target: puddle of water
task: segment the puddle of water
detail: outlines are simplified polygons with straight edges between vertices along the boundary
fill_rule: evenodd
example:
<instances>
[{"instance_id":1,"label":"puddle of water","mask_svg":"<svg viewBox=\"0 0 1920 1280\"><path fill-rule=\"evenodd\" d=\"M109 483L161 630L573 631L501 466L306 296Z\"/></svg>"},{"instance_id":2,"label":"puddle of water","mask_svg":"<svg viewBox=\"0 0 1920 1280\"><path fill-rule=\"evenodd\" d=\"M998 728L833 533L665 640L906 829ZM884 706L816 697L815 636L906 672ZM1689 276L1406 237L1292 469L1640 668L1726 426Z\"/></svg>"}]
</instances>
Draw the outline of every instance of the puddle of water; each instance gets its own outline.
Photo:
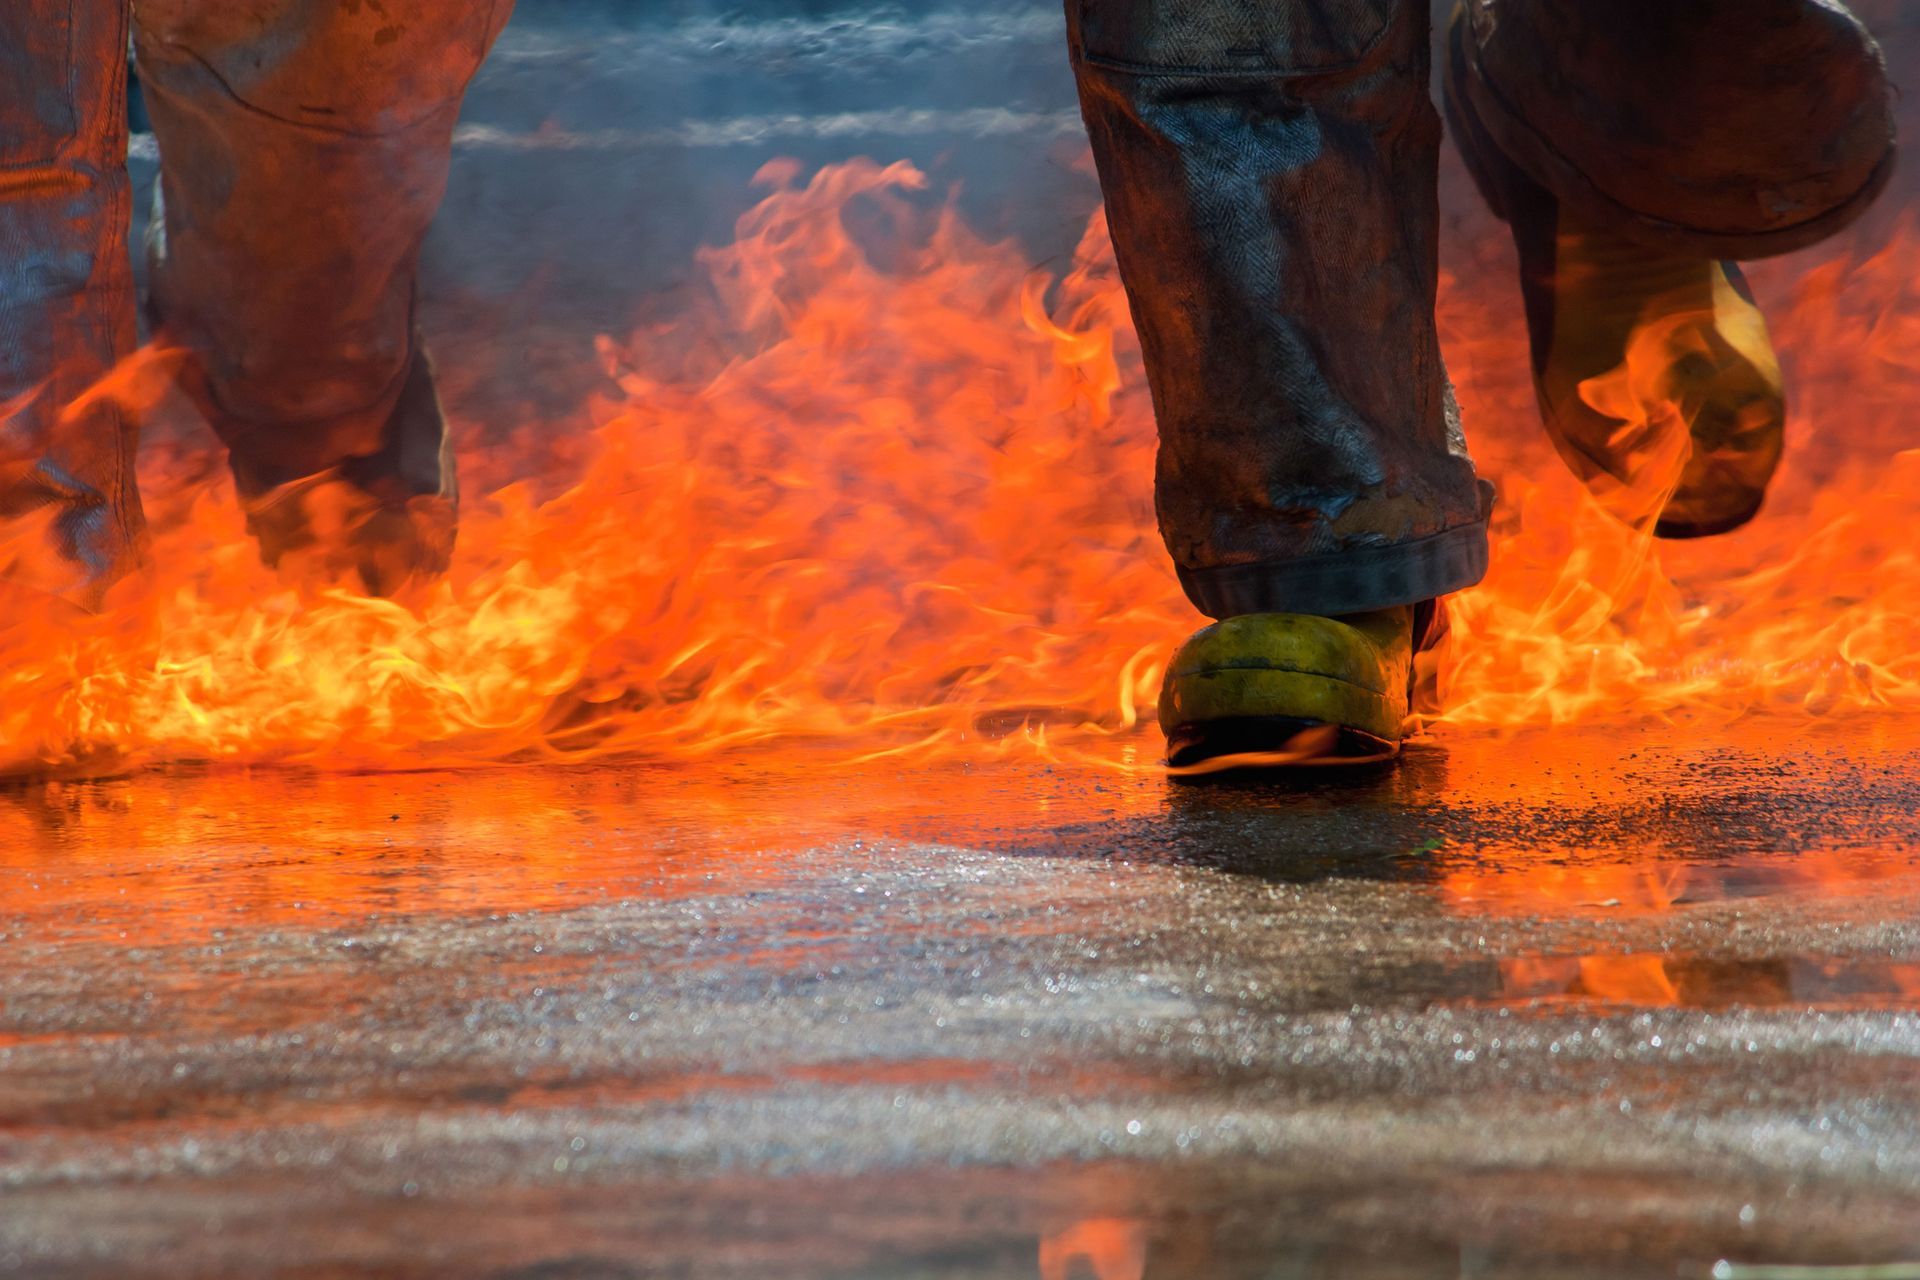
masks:
<instances>
[{"instance_id":1,"label":"puddle of water","mask_svg":"<svg viewBox=\"0 0 1920 1280\"><path fill-rule=\"evenodd\" d=\"M1663 860L1656 851L1631 861L1550 849L1517 855L1440 857L1437 890L1449 908L1465 915L1590 915L1595 916L1656 915L1695 905L1771 896L1834 897L1872 893L1890 886L1920 881L1920 849L1806 849L1719 862Z\"/></svg>"},{"instance_id":2,"label":"puddle of water","mask_svg":"<svg viewBox=\"0 0 1920 1280\"><path fill-rule=\"evenodd\" d=\"M1805 956L1742 959L1650 953L1520 956L1498 960L1498 1002L1581 1003L1700 1009L1790 1007L1833 1009L1880 1007L1920 1008L1920 963Z\"/></svg>"},{"instance_id":3,"label":"puddle of water","mask_svg":"<svg viewBox=\"0 0 1920 1280\"><path fill-rule=\"evenodd\" d=\"M1798 733L1789 758L1759 725L1688 740L1609 730L1509 738L1450 736L1418 745L1399 768L1362 775L1196 787L1071 765L859 771L813 769L802 751L707 766L504 769L453 774L317 775L288 770L186 772L0 791L0 933L115 944L217 941L225 929L320 929L393 917L559 911L615 901L746 894L855 873L909 841L1099 862L1207 869L1225 877L1297 884L1360 879L1402 885L1461 919L1625 922L1749 899L1895 899L1920 895L1920 774L1879 724L1871 741L1846 730ZM1662 956L1550 953L1507 958L1496 997L1674 1003L1893 1001L1913 996L1909 973L1896 963L1829 973L1811 956L1708 978L1703 964Z\"/></svg>"},{"instance_id":4,"label":"puddle of water","mask_svg":"<svg viewBox=\"0 0 1920 1280\"><path fill-rule=\"evenodd\" d=\"M1149 1224L1142 1218L1086 1217L1043 1235L1038 1248L1039 1280L1070 1280L1089 1275L1095 1280L1144 1280L1149 1239Z\"/></svg>"}]
</instances>

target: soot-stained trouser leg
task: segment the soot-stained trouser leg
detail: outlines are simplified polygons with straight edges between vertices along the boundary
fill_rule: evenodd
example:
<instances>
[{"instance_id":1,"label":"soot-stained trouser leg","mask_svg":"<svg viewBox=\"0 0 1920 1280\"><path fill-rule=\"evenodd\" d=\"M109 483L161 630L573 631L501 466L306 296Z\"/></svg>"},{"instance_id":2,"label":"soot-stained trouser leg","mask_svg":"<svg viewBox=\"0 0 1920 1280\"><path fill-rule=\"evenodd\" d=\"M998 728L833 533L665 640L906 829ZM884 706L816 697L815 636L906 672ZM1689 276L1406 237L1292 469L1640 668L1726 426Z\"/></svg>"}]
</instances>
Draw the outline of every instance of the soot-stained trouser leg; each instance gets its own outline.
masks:
<instances>
[{"instance_id":1,"label":"soot-stained trouser leg","mask_svg":"<svg viewBox=\"0 0 1920 1280\"><path fill-rule=\"evenodd\" d=\"M292 557L328 576L355 570L375 592L444 568L451 551L457 497L452 454L416 320L415 276L422 243L447 183L452 133L466 87L508 16L512 0L139 0L135 16L137 62L163 161L150 242L151 311L163 340L184 347L191 357L184 383L226 445L249 522L270 562Z\"/></svg>"},{"instance_id":2,"label":"soot-stained trouser leg","mask_svg":"<svg viewBox=\"0 0 1920 1280\"><path fill-rule=\"evenodd\" d=\"M1612 0L1602 5L1549 0L1462 0L1450 24L1447 43L1447 104L1454 138L1489 203L1511 226L1519 254L1541 410L1561 454L1602 499L1628 520L1652 515L1656 531L1676 537L1720 532L1754 516L1781 453L1785 422L1784 389L1764 324L1733 261L1801 249L1845 227L1881 192L1894 165L1894 131L1885 64L1869 33L1836 0ZM1678 475L1637 482L1634 435L1618 416L1597 411L1586 386L1626 361L1629 345L1653 357L1639 383L1680 406L1691 436Z\"/></svg>"},{"instance_id":3,"label":"soot-stained trouser leg","mask_svg":"<svg viewBox=\"0 0 1920 1280\"><path fill-rule=\"evenodd\" d=\"M145 532L133 473L136 425L117 403L87 394L135 346L135 318L127 243L129 215L125 114L127 6L119 0L0 0L0 523L5 578L89 608L140 561Z\"/></svg>"},{"instance_id":4,"label":"soot-stained trouser leg","mask_svg":"<svg viewBox=\"0 0 1920 1280\"><path fill-rule=\"evenodd\" d=\"M1120 267L1140 336L1160 435L1156 501L1162 530L1188 597L1214 618L1266 612L1336 615L1414 604L1473 584L1485 571L1491 487L1477 479L1466 451L1435 334L1438 118L1428 99L1429 13L1423 0L1067 0L1071 55Z\"/></svg>"}]
</instances>

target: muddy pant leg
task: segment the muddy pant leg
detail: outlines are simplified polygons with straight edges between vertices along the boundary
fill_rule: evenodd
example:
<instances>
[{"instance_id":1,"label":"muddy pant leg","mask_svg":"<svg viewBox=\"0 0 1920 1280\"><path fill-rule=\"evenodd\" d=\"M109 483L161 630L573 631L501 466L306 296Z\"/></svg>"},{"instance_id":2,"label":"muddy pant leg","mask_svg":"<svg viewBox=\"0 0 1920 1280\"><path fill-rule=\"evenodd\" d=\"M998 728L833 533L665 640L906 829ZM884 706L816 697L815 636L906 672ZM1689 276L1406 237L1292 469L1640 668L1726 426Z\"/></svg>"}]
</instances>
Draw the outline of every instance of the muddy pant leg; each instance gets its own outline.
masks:
<instances>
[{"instance_id":1,"label":"muddy pant leg","mask_svg":"<svg viewBox=\"0 0 1920 1280\"><path fill-rule=\"evenodd\" d=\"M1490 488L1477 480L1463 444L1435 333L1438 119L1428 100L1428 11L1411 0L1067 0L1071 53L1121 272L1141 339L1160 435L1157 498L1161 526L1188 596L1213 617L1267 611L1342 614L1414 602L1472 585L1484 572Z\"/></svg>"},{"instance_id":2,"label":"muddy pant leg","mask_svg":"<svg viewBox=\"0 0 1920 1280\"><path fill-rule=\"evenodd\" d=\"M1802 248L1845 226L1879 194L1892 170L1894 150L1889 85L1880 52L1864 28L1836 0L1611 0L1605 4L1576 4L1555 0L1466 0L1456 85L1493 141L1536 182L1585 218L1656 244L1716 258L1750 258Z\"/></svg>"},{"instance_id":3,"label":"muddy pant leg","mask_svg":"<svg viewBox=\"0 0 1920 1280\"><path fill-rule=\"evenodd\" d=\"M6 577L92 607L109 584L137 564L143 531L133 469L135 428L119 408L105 400L68 410L135 345L127 240L129 213L125 109L126 5L119 0L0 0L0 517L18 532L4 549Z\"/></svg>"},{"instance_id":4,"label":"muddy pant leg","mask_svg":"<svg viewBox=\"0 0 1920 1280\"><path fill-rule=\"evenodd\" d=\"M440 487L442 428L415 333L415 276L421 245L447 180L453 127L465 88L510 10L510 0L411 0L403 4L333 0L139 0L135 31L141 74L162 155L162 198L151 246L154 312L168 339L188 347L196 361L188 384L230 450L243 491L259 491L378 453L423 494Z\"/></svg>"}]
</instances>

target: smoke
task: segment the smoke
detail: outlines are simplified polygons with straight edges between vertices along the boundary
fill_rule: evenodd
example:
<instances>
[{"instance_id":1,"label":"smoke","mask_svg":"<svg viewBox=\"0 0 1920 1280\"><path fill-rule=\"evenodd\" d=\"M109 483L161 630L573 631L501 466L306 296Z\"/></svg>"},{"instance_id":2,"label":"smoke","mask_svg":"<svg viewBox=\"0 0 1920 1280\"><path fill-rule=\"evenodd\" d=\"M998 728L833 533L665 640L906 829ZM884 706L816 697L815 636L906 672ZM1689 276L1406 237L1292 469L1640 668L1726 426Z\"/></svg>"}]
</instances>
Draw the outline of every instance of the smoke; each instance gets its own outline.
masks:
<instances>
[{"instance_id":1,"label":"smoke","mask_svg":"<svg viewBox=\"0 0 1920 1280\"><path fill-rule=\"evenodd\" d=\"M524 0L468 96L449 190L424 260L422 308L430 343L448 374L444 391L457 417L494 435L531 420L558 421L597 383L592 344L600 333L624 335L676 311L699 247L721 244L756 197L749 180L768 160L791 156L807 169L857 156L910 161L930 176L934 194L958 186L962 214L988 239L1015 238L1035 264L1065 264L1099 196L1085 159L1058 0L1012 0L934 8L835 0ZM1488 245L1500 240L1450 151L1443 160L1444 262L1458 278L1512 270ZM1867 0L1854 6L1885 43L1890 67L1920 66L1920 6L1901 0ZM158 156L150 135L134 136L137 244ZM1910 165L1870 218L1867 235L1881 235L1920 185ZM1818 251L1761 273L1761 289L1797 278ZM1907 136L1920 136L1920 98L1900 104ZM1444 22L1450 0L1432 0L1436 27Z\"/></svg>"}]
</instances>

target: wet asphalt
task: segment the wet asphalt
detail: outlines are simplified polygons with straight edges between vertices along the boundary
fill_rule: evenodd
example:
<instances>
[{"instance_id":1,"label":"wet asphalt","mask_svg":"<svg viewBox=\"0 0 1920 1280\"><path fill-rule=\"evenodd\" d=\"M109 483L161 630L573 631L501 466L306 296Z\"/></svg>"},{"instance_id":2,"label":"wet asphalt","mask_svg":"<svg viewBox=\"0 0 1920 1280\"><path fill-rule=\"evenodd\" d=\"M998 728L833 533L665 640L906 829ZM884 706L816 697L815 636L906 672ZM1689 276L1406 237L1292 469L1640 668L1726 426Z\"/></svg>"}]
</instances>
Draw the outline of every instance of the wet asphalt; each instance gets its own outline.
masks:
<instances>
[{"instance_id":1,"label":"wet asphalt","mask_svg":"<svg viewBox=\"0 0 1920 1280\"><path fill-rule=\"evenodd\" d=\"M874 771L795 754L753 762L353 777L190 771L13 790L0 801L6 856L0 867L0 1262L10 1274L614 1276L1711 1276L1716 1263L1882 1264L1920 1257L1920 771L1887 731L1797 729L1790 756L1766 724L1693 735L1647 730L1432 738L1396 767L1333 778L1182 784L1157 776L1020 763Z\"/></svg>"},{"instance_id":2,"label":"wet asphalt","mask_svg":"<svg viewBox=\"0 0 1920 1280\"><path fill-rule=\"evenodd\" d=\"M0 803L0 1270L15 1275L1098 1277L1768 1277L1770 1267L1920 1264L1920 725L1874 722L1631 726L1505 738L1441 733L1389 770L1183 786L1157 775L1018 763L854 770L797 752L715 763L369 776L179 770L102 782L11 786ZM460 417L507 426L577 400L596 331L622 332L688 281L695 248L724 241L766 159L912 158L960 193L968 218L1046 262L1068 253L1096 202L1050 4L916 13L814 6L526 3L469 104L446 210L426 254L423 312ZM1449 219L1474 218L1448 160Z\"/></svg>"}]
</instances>

